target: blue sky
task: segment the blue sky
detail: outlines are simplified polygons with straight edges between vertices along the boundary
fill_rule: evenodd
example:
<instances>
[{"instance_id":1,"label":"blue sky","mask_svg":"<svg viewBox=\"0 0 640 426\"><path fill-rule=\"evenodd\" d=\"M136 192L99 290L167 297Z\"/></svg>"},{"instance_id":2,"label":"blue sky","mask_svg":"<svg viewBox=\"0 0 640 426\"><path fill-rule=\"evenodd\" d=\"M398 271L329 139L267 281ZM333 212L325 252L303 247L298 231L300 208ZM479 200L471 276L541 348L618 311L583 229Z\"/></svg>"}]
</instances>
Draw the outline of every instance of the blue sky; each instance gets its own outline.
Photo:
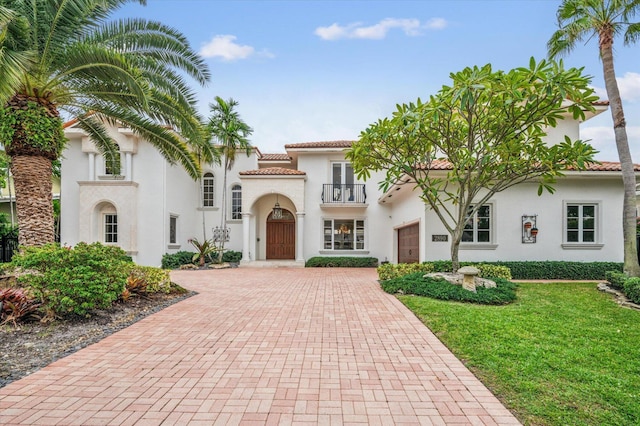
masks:
<instances>
[{"instance_id":1,"label":"blue sky","mask_svg":"<svg viewBox=\"0 0 640 426\"><path fill-rule=\"evenodd\" d=\"M505 70L527 65L531 55L540 60L546 56L546 42L556 28L555 13L560 2L555 0L451 1L266 1L148 0L148 6L129 5L118 12L117 17L142 17L163 22L180 30L206 59L212 73L212 82L206 87L197 89L202 114L208 117L208 106L216 96L236 99L241 117L255 130L250 140L264 153L283 152L286 143L354 139L370 124L392 113L397 103L408 103L435 93L449 81L449 74L470 66L491 63L495 69ZM615 40L616 68L625 110L629 140L634 161L640 163L640 43L627 48ZM618 161L609 111L581 125L582 139L588 139L599 150L598 159ZM585 72L593 77L592 85L606 98L596 39L564 58L566 66L585 67Z\"/></svg>"}]
</instances>

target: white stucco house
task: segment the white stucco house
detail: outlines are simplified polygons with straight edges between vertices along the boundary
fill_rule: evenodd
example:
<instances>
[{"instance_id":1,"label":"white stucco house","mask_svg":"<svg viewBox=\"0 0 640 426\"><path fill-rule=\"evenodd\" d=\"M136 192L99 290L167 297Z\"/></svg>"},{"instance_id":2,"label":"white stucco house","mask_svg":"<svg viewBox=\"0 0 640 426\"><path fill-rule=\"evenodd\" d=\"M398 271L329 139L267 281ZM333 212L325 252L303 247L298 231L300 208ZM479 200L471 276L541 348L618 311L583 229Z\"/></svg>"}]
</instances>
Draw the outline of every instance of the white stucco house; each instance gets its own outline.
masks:
<instances>
[{"instance_id":1,"label":"white stucco house","mask_svg":"<svg viewBox=\"0 0 640 426\"><path fill-rule=\"evenodd\" d=\"M223 169L219 166L204 166L202 181L194 181L178 166L172 166L148 143L126 128L111 127L110 131L121 149L120 165L107 164L90 139L70 121L64 128L69 142L63 155L61 188L62 200L61 243L71 245L83 241L116 244L129 253L138 264L159 266L163 254L194 249L187 241L191 238L211 238L214 227L219 226L222 209L227 209L229 238L226 248L243 252L242 267L285 261L300 265L313 256L372 256L382 261L401 262L449 259L450 238L435 214L423 204L411 186L396 185L384 193L377 188L382 175L374 175L366 182L358 182L343 154L352 141L307 142L286 145L284 153L264 154L256 147L249 156L239 154L228 176L227 204L221 205ZM606 162L582 172L569 172L556 183L556 193L537 196L537 183L518 185L493 197L479 212L465 234L460 253L461 261L533 260L623 261L621 216L623 192L619 163ZM579 122L567 118L548 133L548 143L579 136ZM592 116L606 110L606 102L599 102ZM273 216L275 205L281 206L282 214Z\"/></svg>"}]
</instances>

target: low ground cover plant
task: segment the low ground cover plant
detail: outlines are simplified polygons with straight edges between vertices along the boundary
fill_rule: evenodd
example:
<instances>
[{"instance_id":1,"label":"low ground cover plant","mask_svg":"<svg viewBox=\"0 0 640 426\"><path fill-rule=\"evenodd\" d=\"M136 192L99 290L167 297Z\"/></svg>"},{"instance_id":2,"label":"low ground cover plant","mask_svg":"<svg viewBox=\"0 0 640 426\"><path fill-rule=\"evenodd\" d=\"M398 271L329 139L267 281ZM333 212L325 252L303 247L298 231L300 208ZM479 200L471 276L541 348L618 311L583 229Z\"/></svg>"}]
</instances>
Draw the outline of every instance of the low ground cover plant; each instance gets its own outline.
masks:
<instances>
[{"instance_id":1,"label":"low ground cover plant","mask_svg":"<svg viewBox=\"0 0 640 426\"><path fill-rule=\"evenodd\" d=\"M420 296L425 296L437 299L484 304L497 305L505 304L513 302L516 298L516 291L517 285L507 280L499 278L493 278L497 286L494 288L476 287L475 293L462 288L462 285L455 285L441 278L429 277L425 277L423 272L417 272L400 277L387 280L381 282L381 286L384 291L391 294L410 294Z\"/></svg>"},{"instance_id":2,"label":"low ground cover plant","mask_svg":"<svg viewBox=\"0 0 640 426\"><path fill-rule=\"evenodd\" d=\"M340 256L331 257L327 256L319 256L308 259L305 265L307 267L378 267L378 259L373 257Z\"/></svg>"},{"instance_id":3,"label":"low ground cover plant","mask_svg":"<svg viewBox=\"0 0 640 426\"><path fill-rule=\"evenodd\" d=\"M640 370L640 312L629 309L621 309L608 294L600 292L590 283L526 283L518 285L518 300L506 306L487 306L472 304L451 303L424 297L410 296L399 296L400 300L422 320L524 424L549 425L627 425L640 423L640 382L637 375Z\"/></svg>"}]
</instances>

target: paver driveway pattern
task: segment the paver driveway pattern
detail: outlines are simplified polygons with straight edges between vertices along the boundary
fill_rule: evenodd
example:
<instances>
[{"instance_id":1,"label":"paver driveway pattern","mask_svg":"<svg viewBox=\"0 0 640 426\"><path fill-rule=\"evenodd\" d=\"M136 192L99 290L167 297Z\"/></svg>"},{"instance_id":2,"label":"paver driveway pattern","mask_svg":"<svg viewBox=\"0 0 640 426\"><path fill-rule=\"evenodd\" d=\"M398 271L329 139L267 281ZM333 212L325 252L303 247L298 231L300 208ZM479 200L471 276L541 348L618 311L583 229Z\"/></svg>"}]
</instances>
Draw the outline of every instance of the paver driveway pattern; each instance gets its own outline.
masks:
<instances>
[{"instance_id":1,"label":"paver driveway pattern","mask_svg":"<svg viewBox=\"0 0 640 426\"><path fill-rule=\"evenodd\" d=\"M373 269L265 269L243 268L211 271L177 271L171 274L175 281L199 293L0 390L0 424L88 425L165 424L438 424L519 424L506 408L456 359L426 327L395 298L380 291Z\"/></svg>"}]
</instances>

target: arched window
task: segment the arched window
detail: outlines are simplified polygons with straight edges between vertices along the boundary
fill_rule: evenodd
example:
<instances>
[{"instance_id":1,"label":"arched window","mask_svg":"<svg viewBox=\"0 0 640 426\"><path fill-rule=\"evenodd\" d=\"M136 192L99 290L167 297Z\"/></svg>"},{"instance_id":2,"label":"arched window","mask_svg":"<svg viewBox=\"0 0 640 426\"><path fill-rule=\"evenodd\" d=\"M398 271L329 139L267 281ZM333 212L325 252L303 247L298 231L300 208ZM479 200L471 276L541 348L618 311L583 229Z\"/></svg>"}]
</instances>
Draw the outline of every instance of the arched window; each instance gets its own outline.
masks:
<instances>
[{"instance_id":1,"label":"arched window","mask_svg":"<svg viewBox=\"0 0 640 426\"><path fill-rule=\"evenodd\" d=\"M232 212L231 219L236 220L242 219L242 197L241 186L236 184L232 186L231 195L231 208Z\"/></svg>"},{"instance_id":2,"label":"arched window","mask_svg":"<svg viewBox=\"0 0 640 426\"><path fill-rule=\"evenodd\" d=\"M214 207L215 182L214 174L208 172L204 174L202 181L202 202L203 207Z\"/></svg>"},{"instance_id":3,"label":"arched window","mask_svg":"<svg viewBox=\"0 0 640 426\"><path fill-rule=\"evenodd\" d=\"M117 152L116 154L112 156L106 153L104 158L105 162L105 174L108 175L118 176L121 175L121 157L119 145L115 145Z\"/></svg>"}]
</instances>

